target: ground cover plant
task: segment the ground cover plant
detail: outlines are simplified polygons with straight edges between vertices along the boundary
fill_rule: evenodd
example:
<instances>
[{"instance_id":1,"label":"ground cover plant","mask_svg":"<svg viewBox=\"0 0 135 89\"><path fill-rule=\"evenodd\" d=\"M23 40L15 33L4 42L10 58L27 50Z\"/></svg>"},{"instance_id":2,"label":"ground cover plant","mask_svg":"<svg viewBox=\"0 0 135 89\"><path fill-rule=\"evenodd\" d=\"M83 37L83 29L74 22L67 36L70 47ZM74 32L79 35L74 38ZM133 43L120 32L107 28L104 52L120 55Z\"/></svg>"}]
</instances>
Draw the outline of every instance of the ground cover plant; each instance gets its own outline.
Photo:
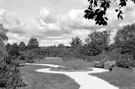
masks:
<instances>
[{"instance_id":1,"label":"ground cover plant","mask_svg":"<svg viewBox=\"0 0 135 89\"><path fill-rule=\"evenodd\" d=\"M85 71L91 71L93 70L87 67L80 68L76 67L58 67L56 68L51 68L51 71L57 71L70 72L76 72L80 71L84 72Z\"/></svg>"}]
</instances>

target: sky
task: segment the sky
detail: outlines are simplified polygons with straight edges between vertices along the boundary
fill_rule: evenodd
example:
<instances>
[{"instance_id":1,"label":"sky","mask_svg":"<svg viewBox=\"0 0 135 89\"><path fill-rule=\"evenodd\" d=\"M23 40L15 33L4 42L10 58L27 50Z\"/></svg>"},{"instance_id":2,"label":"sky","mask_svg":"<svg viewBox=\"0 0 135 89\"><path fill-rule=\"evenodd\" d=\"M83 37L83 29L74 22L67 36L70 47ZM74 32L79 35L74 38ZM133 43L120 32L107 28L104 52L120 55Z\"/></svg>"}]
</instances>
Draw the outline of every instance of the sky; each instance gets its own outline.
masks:
<instances>
[{"instance_id":1,"label":"sky","mask_svg":"<svg viewBox=\"0 0 135 89\"><path fill-rule=\"evenodd\" d=\"M88 5L87 0L0 0L0 24L4 24L4 27L9 30L8 31L7 35L9 38L8 42L12 44L12 43L16 42L18 43L22 41L23 41L27 44L30 38L32 37L37 38L41 46L57 45L60 44L69 45L69 44L74 37L78 36L84 41L87 36L93 31L97 30L100 31L107 30L111 31L111 38L113 38L118 29L122 28L122 26L129 24L131 24L135 22L135 5L131 2L129 2L126 8L123 8L124 16L124 20L118 20L117 18L117 14L114 9L115 7L116 9L115 5L111 4L114 5L108 10L107 15L109 18L108 25L106 26L101 26L95 25L95 22L91 20L87 20L83 18L84 13L84 9L86 9Z\"/></svg>"}]
</instances>

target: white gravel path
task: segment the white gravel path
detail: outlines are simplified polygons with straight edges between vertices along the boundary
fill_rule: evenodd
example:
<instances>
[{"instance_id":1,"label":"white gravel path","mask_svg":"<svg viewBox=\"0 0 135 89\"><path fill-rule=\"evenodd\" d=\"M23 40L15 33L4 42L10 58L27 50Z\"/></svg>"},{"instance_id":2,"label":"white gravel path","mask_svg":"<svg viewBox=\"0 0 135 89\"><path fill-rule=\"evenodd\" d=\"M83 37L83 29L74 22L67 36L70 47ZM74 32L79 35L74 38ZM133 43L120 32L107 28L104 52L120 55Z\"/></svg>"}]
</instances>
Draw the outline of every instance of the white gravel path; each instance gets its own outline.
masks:
<instances>
[{"instance_id":1,"label":"white gravel path","mask_svg":"<svg viewBox=\"0 0 135 89\"><path fill-rule=\"evenodd\" d=\"M100 73L109 71L104 69L98 68L91 68L93 69L92 71L82 72L65 72L51 71L50 68L44 68L42 69L35 70L38 72L48 73L59 74L64 74L75 80L77 84L78 83L80 86L80 88L78 89L119 89L119 88L114 86L103 80L94 76L88 74L95 73ZM59 65L45 64L33 64L35 65L39 65L53 67L59 67Z\"/></svg>"}]
</instances>

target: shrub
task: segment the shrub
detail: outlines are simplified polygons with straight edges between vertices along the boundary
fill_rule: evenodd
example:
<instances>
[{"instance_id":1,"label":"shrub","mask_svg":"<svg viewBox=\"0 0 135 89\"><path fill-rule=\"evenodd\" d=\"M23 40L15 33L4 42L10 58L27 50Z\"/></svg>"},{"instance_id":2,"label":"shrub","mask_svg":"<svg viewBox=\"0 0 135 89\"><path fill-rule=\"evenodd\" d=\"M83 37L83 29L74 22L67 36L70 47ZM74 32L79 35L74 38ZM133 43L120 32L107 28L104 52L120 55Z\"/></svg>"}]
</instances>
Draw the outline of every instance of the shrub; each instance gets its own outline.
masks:
<instances>
[{"instance_id":1,"label":"shrub","mask_svg":"<svg viewBox=\"0 0 135 89\"><path fill-rule=\"evenodd\" d=\"M133 68L134 66L135 68L135 60L134 61L133 60L131 64Z\"/></svg>"},{"instance_id":2,"label":"shrub","mask_svg":"<svg viewBox=\"0 0 135 89\"><path fill-rule=\"evenodd\" d=\"M117 66L120 67L127 68L131 68L132 66L132 64L133 56L128 54L121 54L121 56L120 54L116 63Z\"/></svg>"},{"instance_id":3,"label":"shrub","mask_svg":"<svg viewBox=\"0 0 135 89\"><path fill-rule=\"evenodd\" d=\"M108 51L102 51L102 53L98 55L94 56L90 56L86 58L88 62L89 61L106 61L111 60L111 58L109 54L108 55Z\"/></svg>"},{"instance_id":4,"label":"shrub","mask_svg":"<svg viewBox=\"0 0 135 89\"><path fill-rule=\"evenodd\" d=\"M133 67L132 66L132 62L127 60L119 60L121 61L117 61L116 64L118 67L129 68Z\"/></svg>"},{"instance_id":5,"label":"shrub","mask_svg":"<svg viewBox=\"0 0 135 89\"><path fill-rule=\"evenodd\" d=\"M98 62L97 64L96 62L94 66L97 68L104 68L104 62Z\"/></svg>"},{"instance_id":6,"label":"shrub","mask_svg":"<svg viewBox=\"0 0 135 89\"><path fill-rule=\"evenodd\" d=\"M17 89L17 87L21 87L26 85L25 84L22 79L21 76L20 71L19 73L19 69L17 69L17 66L13 64L8 64L4 63L6 64L2 63L4 64L0 65L0 72L1 70L0 79L0 87L7 89Z\"/></svg>"}]
</instances>

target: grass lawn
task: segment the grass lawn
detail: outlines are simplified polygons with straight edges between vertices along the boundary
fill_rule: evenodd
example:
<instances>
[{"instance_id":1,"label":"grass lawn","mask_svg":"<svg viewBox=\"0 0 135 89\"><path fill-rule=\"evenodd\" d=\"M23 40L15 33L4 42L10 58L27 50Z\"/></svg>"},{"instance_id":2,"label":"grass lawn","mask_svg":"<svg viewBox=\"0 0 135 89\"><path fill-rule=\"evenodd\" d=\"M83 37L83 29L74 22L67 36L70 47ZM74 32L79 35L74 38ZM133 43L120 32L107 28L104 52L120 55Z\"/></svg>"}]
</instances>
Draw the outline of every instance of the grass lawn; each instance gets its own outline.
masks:
<instances>
[{"instance_id":1,"label":"grass lawn","mask_svg":"<svg viewBox=\"0 0 135 89\"><path fill-rule=\"evenodd\" d=\"M32 66L28 66L20 67L20 70L22 73L24 81L28 84L27 85L26 87L19 88L22 89L79 89L79 85L72 79L65 75L56 74L40 73L39 73L35 71L36 69L45 68L45 66L38 66L30 65Z\"/></svg>"},{"instance_id":2,"label":"grass lawn","mask_svg":"<svg viewBox=\"0 0 135 89\"><path fill-rule=\"evenodd\" d=\"M39 73L35 71L36 69L45 68L45 66L36 66L32 65L30 66L25 66L20 68L21 71L23 75L23 79L26 81L27 85L27 86L20 89L79 89L79 85L72 79L65 75L56 74L40 73ZM96 76L104 80L109 82L109 83L118 87L120 87L120 89L135 89L135 71L130 70L121 68L117 68L110 72L100 73L95 74L91 74L91 75ZM93 64L89 62L75 62L71 61L67 62L49 62L41 61L37 63L40 63L45 64L43 63L54 64L61 65L69 67L78 67L80 68L93 66Z\"/></svg>"},{"instance_id":3,"label":"grass lawn","mask_svg":"<svg viewBox=\"0 0 135 89\"><path fill-rule=\"evenodd\" d=\"M96 76L102 79L104 79L104 80L109 82L109 83L118 87L121 89L135 89L135 71L130 70L121 68L118 68L110 72L95 74L91 74L94 76Z\"/></svg>"}]
</instances>

